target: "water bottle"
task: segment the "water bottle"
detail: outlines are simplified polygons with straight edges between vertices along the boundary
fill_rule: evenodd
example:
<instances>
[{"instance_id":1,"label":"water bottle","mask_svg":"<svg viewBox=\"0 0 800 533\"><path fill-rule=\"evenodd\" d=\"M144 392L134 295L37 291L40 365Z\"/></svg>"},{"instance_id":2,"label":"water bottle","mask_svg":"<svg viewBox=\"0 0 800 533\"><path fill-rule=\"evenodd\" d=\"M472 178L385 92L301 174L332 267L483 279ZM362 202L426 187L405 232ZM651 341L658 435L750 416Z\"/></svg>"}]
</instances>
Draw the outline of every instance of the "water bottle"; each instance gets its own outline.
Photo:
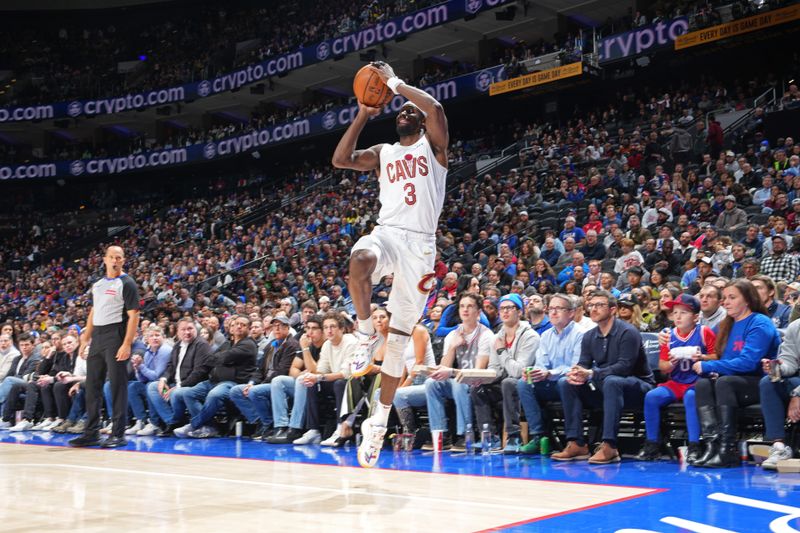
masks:
<instances>
[{"instance_id":1,"label":"water bottle","mask_svg":"<svg viewBox=\"0 0 800 533\"><path fill-rule=\"evenodd\" d=\"M465 446L466 454L470 455L474 454L474 441L473 428L471 423L467 424L464 438L465 442Z\"/></svg>"},{"instance_id":2,"label":"water bottle","mask_svg":"<svg viewBox=\"0 0 800 533\"><path fill-rule=\"evenodd\" d=\"M489 455L491 450L492 436L488 423L484 423L481 435L481 451L482 455Z\"/></svg>"}]
</instances>

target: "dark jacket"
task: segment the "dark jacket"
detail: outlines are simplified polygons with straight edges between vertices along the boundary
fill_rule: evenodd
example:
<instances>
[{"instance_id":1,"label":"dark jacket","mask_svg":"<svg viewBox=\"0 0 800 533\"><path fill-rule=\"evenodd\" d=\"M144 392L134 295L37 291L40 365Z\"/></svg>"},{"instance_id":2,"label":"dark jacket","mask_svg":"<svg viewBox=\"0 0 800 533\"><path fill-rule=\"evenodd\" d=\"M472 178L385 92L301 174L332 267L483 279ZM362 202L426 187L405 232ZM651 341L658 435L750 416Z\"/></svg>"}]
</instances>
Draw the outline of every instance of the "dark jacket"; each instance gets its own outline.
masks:
<instances>
[{"instance_id":1,"label":"dark jacket","mask_svg":"<svg viewBox=\"0 0 800 533\"><path fill-rule=\"evenodd\" d=\"M261 366L255 371L249 380L255 384L261 384L270 383L274 377L281 375L288 375L293 362L296 357L302 358L302 350L298 341L291 337L287 337L284 341L275 351L272 357L268 361L265 357Z\"/></svg>"},{"instance_id":2,"label":"dark jacket","mask_svg":"<svg viewBox=\"0 0 800 533\"><path fill-rule=\"evenodd\" d=\"M605 339L600 333L599 327L591 329L584 334L582 341L579 366L588 369L593 369L593 380L601 382L609 375L625 377L633 376L651 384L655 383L653 373L649 367L640 332L630 324L615 318L611 329Z\"/></svg>"},{"instance_id":3,"label":"dark jacket","mask_svg":"<svg viewBox=\"0 0 800 533\"><path fill-rule=\"evenodd\" d=\"M50 358L43 358L38 366L37 373L40 375L47 375L55 377L59 372L64 371L72 373L75 365L75 361L78 357L76 352L75 357L71 357L67 352L59 352Z\"/></svg>"},{"instance_id":4,"label":"dark jacket","mask_svg":"<svg viewBox=\"0 0 800 533\"><path fill-rule=\"evenodd\" d=\"M211 347L203 338L197 337L188 345L180 370L181 385L184 387L191 387L207 379L210 369L209 358L211 354ZM176 371L181 347L181 343L177 342L174 346L171 355L170 360L164 372L161 377L166 379L168 384L172 385L176 383Z\"/></svg>"},{"instance_id":5,"label":"dark jacket","mask_svg":"<svg viewBox=\"0 0 800 533\"><path fill-rule=\"evenodd\" d=\"M242 384L248 382L256 369L256 362L258 351L257 345L252 338L247 337L236 343L227 340L215 353L210 356L209 361L213 368L210 372L209 379L212 383L231 381Z\"/></svg>"},{"instance_id":6,"label":"dark jacket","mask_svg":"<svg viewBox=\"0 0 800 533\"><path fill-rule=\"evenodd\" d=\"M10 376L25 379L26 376L35 372L41 360L40 356L32 355L19 367L17 371L17 367L24 356L20 355L13 359L10 369L6 377Z\"/></svg>"}]
</instances>

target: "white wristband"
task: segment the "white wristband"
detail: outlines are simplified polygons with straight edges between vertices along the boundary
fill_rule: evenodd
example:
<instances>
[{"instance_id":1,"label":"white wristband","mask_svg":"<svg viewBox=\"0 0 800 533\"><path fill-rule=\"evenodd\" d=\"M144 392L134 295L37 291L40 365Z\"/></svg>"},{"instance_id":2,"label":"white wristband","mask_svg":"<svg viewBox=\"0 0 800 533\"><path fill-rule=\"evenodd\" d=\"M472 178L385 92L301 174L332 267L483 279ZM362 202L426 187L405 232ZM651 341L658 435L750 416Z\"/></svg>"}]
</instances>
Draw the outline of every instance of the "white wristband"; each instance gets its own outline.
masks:
<instances>
[{"instance_id":1,"label":"white wristband","mask_svg":"<svg viewBox=\"0 0 800 533\"><path fill-rule=\"evenodd\" d=\"M394 94L398 94L398 90L397 90L399 85L404 84L403 80L397 77L392 77L387 80L386 85L391 89Z\"/></svg>"}]
</instances>

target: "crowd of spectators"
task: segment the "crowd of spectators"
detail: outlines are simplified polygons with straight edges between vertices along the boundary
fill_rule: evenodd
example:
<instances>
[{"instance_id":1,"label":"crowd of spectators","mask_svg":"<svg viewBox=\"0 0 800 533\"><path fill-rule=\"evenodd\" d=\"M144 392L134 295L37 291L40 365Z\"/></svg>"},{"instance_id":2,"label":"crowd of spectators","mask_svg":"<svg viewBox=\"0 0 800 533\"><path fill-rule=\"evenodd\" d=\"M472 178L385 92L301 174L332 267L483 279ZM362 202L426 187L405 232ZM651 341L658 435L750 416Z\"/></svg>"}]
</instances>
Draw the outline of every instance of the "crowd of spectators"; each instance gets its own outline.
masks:
<instances>
[{"instance_id":1,"label":"crowd of spectators","mask_svg":"<svg viewBox=\"0 0 800 533\"><path fill-rule=\"evenodd\" d=\"M585 334L598 322L611 323L602 309L615 308L620 321L641 332L658 332L676 325L674 315L680 300L697 294L696 316L701 324L717 330L727 314L720 298L733 282L738 295L744 295L751 310L766 317L770 328L784 330L799 316L800 238L796 238L800 205L800 146L790 137L765 139L758 114L749 125L748 145L733 150L710 112L718 100L736 103L761 89L754 83L729 91L717 85L696 93L680 91L646 99L624 94L618 105L590 110L563 126L542 122L516 127L521 160L517 169L477 176L452 184L437 234L436 286L423 319L437 361L447 353L446 337L461 319L475 330L479 322L496 333L508 325L508 302L517 308L521 319L541 337L552 326L549 306L574 312L563 328L574 322ZM115 241L128 253L127 271L140 285L145 317L140 345L147 346L156 331L176 347L202 337L209 351L225 354L249 335L264 353L270 340L285 338L292 328L299 344L320 356L320 370L293 387L296 406L320 380L341 383L329 391L340 401L347 385L348 321L341 315L324 314L332 310L352 315L347 293L347 255L354 241L373 226L378 207L374 174L305 167L278 184L264 183L254 197L240 193L206 200L189 199L152 218L146 209L135 210L130 230ZM30 355L47 358L62 333L85 326L89 283L98 278L105 242L74 265L61 260L11 269L14 250L4 250L0 313L4 333ZM273 442L319 442L319 429L273 409L274 420L248 415L249 422L262 422L255 434ZM135 431L179 430L179 436L212 436L208 418L191 411L203 423L177 426L180 415L146 429L143 419ZM232 210L256 209L274 197L287 200L254 223L241 226L229 216ZM481 309L463 313L453 304L464 292L473 294ZM147 385L147 400L175 386L174 367L161 385ZM385 277L374 291L374 303L382 304L391 293L392 277ZM463 437L471 407L459 395L459 437ZM567 458L582 456L585 443L570 433L573 446L566 449ZM441 395L426 383L421 385L429 411ZM51 408L49 424L67 421L67 410ZM591 377L580 371L569 377L577 387ZM499 408L490 397L473 398L474 404L486 406ZM306 328L315 323L328 337L313 337ZM22 245L30 246L43 236L34 231ZM600 459L613 461L613 451L603 448ZM680 130L689 134L690 143L678 142ZM0 343L0 356L17 349ZM313 364L303 357L296 374ZM161 404L152 400L150 422ZM550 306L556 295L566 295L558 306ZM641 373L648 390L653 378ZM213 381L201 389L211 395Z\"/></svg>"},{"instance_id":2,"label":"crowd of spectators","mask_svg":"<svg viewBox=\"0 0 800 533\"><path fill-rule=\"evenodd\" d=\"M168 12L164 20L132 18L131 23L123 26L109 21L84 21L74 27L49 28L44 32L38 23L28 22L3 33L0 39L1 66L14 72L16 82L0 99L2 106L53 102L76 98L106 97L161 88L213 77L234 68L358 30L405 12L416 10L434 3L428 0L338 0L321 4L308 1L283 3L268 8L228 3L222 7L213 3ZM118 74L118 62L140 61L140 66L129 73ZM253 50L236 54L235 43L258 40Z\"/></svg>"},{"instance_id":3,"label":"crowd of spectators","mask_svg":"<svg viewBox=\"0 0 800 533\"><path fill-rule=\"evenodd\" d=\"M214 125L205 130L193 128L161 134L158 139L142 134L127 138L71 142L55 139L47 151L39 147L0 143L0 162L7 164L20 164L38 160L66 160L121 156L206 142L305 117L352 101L352 99L326 97L309 104L290 107L262 106L253 110L249 121ZM448 78L497 64L503 64L509 77L524 74L523 62L556 51L563 52L562 62L569 62L571 56L579 57L585 47L588 37L579 32L575 34L555 35L553 41L541 39L533 43L519 42L511 47L500 47L486 64L476 65L458 61L445 65L430 61L414 82L423 87ZM695 19L702 18L703 13L715 13L718 18L721 3L693 3L654 6L649 13L633 12L610 26L615 31L645 25L669 16L690 15ZM249 28L256 23L235 8L229 12L203 8L198 16L205 22L197 24L207 29L208 37L218 44L225 41L224 37L242 24ZM697 102L697 107L680 120L691 120L696 113L727 106L741 109L745 96L753 96L751 85L730 93L722 87L691 88L692 93L681 96L687 98L706 93L710 97ZM420 8L425 4L391 3L387 5L374 1L361 9L355 7L345 16L339 29L357 27L361 24L373 23L403 10ZM779 7L782 3L763 3L756 6L748 2L734 3L730 13L737 18L761 10ZM181 35L170 22L163 27L150 28L144 32L148 40L155 32L158 42L167 43ZM93 34L84 32L77 42L92 43L117 36L117 30L112 26ZM800 93L793 84L781 100L784 106L795 106L800 100ZM666 88L663 95L656 96L655 100L669 108L671 99L681 98L674 88ZM182 69L208 64L208 57L195 61L184 58L176 62ZM32 43L51 51L53 44L39 38ZM274 48L268 46L257 53L261 56L274 52ZM61 79L54 79L53 85L62 88L69 86ZM69 39L69 32L61 29L58 33L59 39ZM78 83L82 75L68 75L72 83ZM84 54L78 54L73 57L92 57L91 48ZM106 81L96 78L91 82L102 86ZM47 76L42 76L42 87L47 88ZM225 30L221 33L212 30L221 28ZM32 66L38 62L28 61Z\"/></svg>"}]
</instances>

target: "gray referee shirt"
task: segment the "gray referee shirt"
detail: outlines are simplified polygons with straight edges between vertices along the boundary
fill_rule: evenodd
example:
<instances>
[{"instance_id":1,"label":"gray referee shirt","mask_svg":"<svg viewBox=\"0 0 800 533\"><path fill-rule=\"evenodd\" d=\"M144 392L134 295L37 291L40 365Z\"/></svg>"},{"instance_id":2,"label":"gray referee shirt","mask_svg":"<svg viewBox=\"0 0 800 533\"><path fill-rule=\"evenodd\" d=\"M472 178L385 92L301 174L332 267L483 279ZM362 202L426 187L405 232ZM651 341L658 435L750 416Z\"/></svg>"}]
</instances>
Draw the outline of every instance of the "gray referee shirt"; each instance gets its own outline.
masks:
<instances>
[{"instance_id":1,"label":"gray referee shirt","mask_svg":"<svg viewBox=\"0 0 800 533\"><path fill-rule=\"evenodd\" d=\"M103 326L124 323L128 320L127 310L139 310L139 297L137 284L131 277L124 273L115 278L102 278L95 283L92 288L93 308L93 326Z\"/></svg>"}]
</instances>

